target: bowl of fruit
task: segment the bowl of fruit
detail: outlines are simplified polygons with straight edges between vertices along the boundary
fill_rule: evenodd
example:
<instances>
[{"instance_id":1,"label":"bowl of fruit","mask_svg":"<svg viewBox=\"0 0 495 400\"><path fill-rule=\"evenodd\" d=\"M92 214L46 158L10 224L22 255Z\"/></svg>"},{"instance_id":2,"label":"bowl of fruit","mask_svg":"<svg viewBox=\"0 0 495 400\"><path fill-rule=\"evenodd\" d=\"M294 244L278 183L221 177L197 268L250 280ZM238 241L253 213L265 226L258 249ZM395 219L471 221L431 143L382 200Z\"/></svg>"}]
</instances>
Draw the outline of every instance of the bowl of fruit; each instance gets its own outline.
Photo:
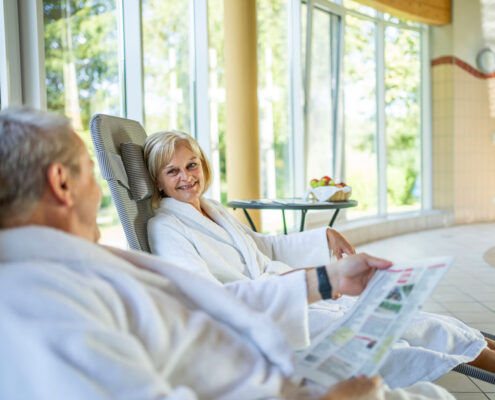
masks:
<instances>
[{"instance_id":1,"label":"bowl of fruit","mask_svg":"<svg viewBox=\"0 0 495 400\"><path fill-rule=\"evenodd\" d=\"M352 192L352 188L344 183L345 182L336 183L333 179L328 176L324 176L320 179L312 179L310 182L310 187L307 194L319 201L345 201L349 199Z\"/></svg>"}]
</instances>

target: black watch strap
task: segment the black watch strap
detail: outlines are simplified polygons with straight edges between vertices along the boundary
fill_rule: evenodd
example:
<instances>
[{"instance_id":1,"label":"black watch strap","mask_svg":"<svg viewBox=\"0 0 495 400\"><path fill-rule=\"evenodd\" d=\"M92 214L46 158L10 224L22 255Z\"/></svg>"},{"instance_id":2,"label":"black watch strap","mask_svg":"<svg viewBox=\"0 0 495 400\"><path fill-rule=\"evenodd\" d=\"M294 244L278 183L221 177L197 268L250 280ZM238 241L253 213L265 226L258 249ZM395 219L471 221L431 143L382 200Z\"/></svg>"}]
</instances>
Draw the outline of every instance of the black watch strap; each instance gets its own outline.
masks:
<instances>
[{"instance_id":1,"label":"black watch strap","mask_svg":"<svg viewBox=\"0 0 495 400\"><path fill-rule=\"evenodd\" d=\"M319 292L323 299L331 299L332 297L332 288L330 283L328 277L325 266L321 266L316 268L317 277L318 281L318 288Z\"/></svg>"}]
</instances>

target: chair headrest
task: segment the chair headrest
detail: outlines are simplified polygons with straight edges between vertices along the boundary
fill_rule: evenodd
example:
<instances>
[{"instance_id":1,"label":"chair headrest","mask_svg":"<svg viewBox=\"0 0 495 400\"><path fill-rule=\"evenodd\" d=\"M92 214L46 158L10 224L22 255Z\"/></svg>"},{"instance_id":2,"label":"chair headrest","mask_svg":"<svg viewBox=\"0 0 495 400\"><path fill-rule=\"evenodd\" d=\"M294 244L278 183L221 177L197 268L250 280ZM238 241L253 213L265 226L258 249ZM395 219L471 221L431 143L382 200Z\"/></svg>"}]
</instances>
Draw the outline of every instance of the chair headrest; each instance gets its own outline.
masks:
<instances>
[{"instance_id":1,"label":"chair headrest","mask_svg":"<svg viewBox=\"0 0 495 400\"><path fill-rule=\"evenodd\" d=\"M144 160L143 147L135 143L130 142L120 143L120 148L122 160L127 176L132 199L135 200L143 200L151 197L154 190L154 185L147 168Z\"/></svg>"}]
</instances>

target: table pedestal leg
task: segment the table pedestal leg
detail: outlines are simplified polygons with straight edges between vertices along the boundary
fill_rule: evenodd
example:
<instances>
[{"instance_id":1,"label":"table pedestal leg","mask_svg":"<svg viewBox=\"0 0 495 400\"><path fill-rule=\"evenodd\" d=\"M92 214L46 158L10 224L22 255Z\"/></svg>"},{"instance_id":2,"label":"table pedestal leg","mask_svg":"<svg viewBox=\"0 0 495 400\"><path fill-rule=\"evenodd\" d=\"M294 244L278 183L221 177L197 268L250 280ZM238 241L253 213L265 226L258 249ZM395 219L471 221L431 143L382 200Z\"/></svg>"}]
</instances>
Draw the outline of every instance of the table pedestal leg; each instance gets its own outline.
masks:
<instances>
[{"instance_id":1,"label":"table pedestal leg","mask_svg":"<svg viewBox=\"0 0 495 400\"><path fill-rule=\"evenodd\" d=\"M307 211L308 210L301 210L301 215L302 213L301 217L300 230L301 233L304 229L305 223L305 218Z\"/></svg>"},{"instance_id":2,"label":"table pedestal leg","mask_svg":"<svg viewBox=\"0 0 495 400\"><path fill-rule=\"evenodd\" d=\"M331 227L332 227L334 222L335 222L336 217L337 217L340 210L341 209L336 209L334 213L328 226Z\"/></svg>"},{"instance_id":3,"label":"table pedestal leg","mask_svg":"<svg viewBox=\"0 0 495 400\"><path fill-rule=\"evenodd\" d=\"M243 211L251 227L254 232L257 232L257 230L251 218L246 210L247 209L243 209Z\"/></svg>"},{"instance_id":4,"label":"table pedestal leg","mask_svg":"<svg viewBox=\"0 0 495 400\"><path fill-rule=\"evenodd\" d=\"M286 220L285 215L285 211L284 209L280 210L282 211L283 223L284 234L287 234Z\"/></svg>"}]
</instances>

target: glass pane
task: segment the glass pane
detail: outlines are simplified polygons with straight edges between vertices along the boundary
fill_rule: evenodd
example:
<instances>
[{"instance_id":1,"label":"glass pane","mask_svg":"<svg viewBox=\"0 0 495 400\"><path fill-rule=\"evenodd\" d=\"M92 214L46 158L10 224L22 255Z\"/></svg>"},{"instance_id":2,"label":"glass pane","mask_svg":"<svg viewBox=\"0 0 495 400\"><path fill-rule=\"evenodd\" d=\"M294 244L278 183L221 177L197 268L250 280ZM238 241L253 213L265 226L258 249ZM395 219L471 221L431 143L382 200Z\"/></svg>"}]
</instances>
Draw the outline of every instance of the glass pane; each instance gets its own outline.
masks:
<instances>
[{"instance_id":1,"label":"glass pane","mask_svg":"<svg viewBox=\"0 0 495 400\"><path fill-rule=\"evenodd\" d=\"M71 118L75 129L85 142L92 156L94 156L89 131L89 122L92 115L98 112L114 115L120 115L120 92L118 68L118 36L115 0L81 0L76 2L63 0L43 0L47 102L48 109L64 114ZM97 172L98 179L103 191L103 198L98 219L102 232L102 242L126 247L125 240L115 209L112 205L108 186Z\"/></svg>"},{"instance_id":2,"label":"glass pane","mask_svg":"<svg viewBox=\"0 0 495 400\"><path fill-rule=\"evenodd\" d=\"M358 207L347 210L347 218L354 218L377 213L377 166L376 143L376 81L375 42L376 27L375 23L348 15L346 19L344 54L344 88L345 110L345 161L346 183L353 188L353 198L358 201Z\"/></svg>"},{"instance_id":3,"label":"glass pane","mask_svg":"<svg viewBox=\"0 0 495 400\"><path fill-rule=\"evenodd\" d=\"M341 177L333 177L333 157L334 93L336 86L336 62L337 53L335 29L338 23L338 17L319 9L313 9L312 28L310 87L310 97L307 108L306 157L306 181L326 175L339 179Z\"/></svg>"},{"instance_id":4,"label":"glass pane","mask_svg":"<svg viewBox=\"0 0 495 400\"><path fill-rule=\"evenodd\" d=\"M226 95L225 86L224 47L223 0L208 0L208 26L209 68L209 98L211 150L210 159L213 170L213 179L211 191L214 195L220 193L220 200L226 205L227 198L225 140L226 118L225 99Z\"/></svg>"},{"instance_id":5,"label":"glass pane","mask_svg":"<svg viewBox=\"0 0 495 400\"><path fill-rule=\"evenodd\" d=\"M414 31L399 29L395 27L387 27L385 31L385 83L386 87L385 100L387 147L387 170L388 212L403 211L421 208L421 183L420 164L421 160L420 143L420 84L421 80L420 57L420 34Z\"/></svg>"},{"instance_id":6,"label":"glass pane","mask_svg":"<svg viewBox=\"0 0 495 400\"><path fill-rule=\"evenodd\" d=\"M190 76L189 65L190 61L189 46L189 18L188 1L142 0L143 53L145 105L145 122L146 130L150 133L160 130L178 129L193 134L191 127L190 90L189 80Z\"/></svg>"},{"instance_id":7,"label":"glass pane","mask_svg":"<svg viewBox=\"0 0 495 400\"><path fill-rule=\"evenodd\" d=\"M287 26L287 0L257 0L258 84L260 156L260 180L262 197L275 198L292 197L293 188L291 173L291 158L289 150L290 139L288 91L289 85L289 66L287 56L288 51ZM262 212L263 230L267 231L282 230L282 221L280 212ZM292 215L289 219L289 224L292 224Z\"/></svg>"},{"instance_id":8,"label":"glass pane","mask_svg":"<svg viewBox=\"0 0 495 400\"><path fill-rule=\"evenodd\" d=\"M415 22L405 19L399 18L387 13L384 13L384 19L387 21L397 24L404 24L416 27L419 27L421 24L417 22Z\"/></svg>"},{"instance_id":9,"label":"glass pane","mask_svg":"<svg viewBox=\"0 0 495 400\"><path fill-rule=\"evenodd\" d=\"M355 1L351 0L344 0L343 4L345 8L353 10L372 17L375 17L377 13L376 10L371 7L365 6Z\"/></svg>"}]
</instances>

